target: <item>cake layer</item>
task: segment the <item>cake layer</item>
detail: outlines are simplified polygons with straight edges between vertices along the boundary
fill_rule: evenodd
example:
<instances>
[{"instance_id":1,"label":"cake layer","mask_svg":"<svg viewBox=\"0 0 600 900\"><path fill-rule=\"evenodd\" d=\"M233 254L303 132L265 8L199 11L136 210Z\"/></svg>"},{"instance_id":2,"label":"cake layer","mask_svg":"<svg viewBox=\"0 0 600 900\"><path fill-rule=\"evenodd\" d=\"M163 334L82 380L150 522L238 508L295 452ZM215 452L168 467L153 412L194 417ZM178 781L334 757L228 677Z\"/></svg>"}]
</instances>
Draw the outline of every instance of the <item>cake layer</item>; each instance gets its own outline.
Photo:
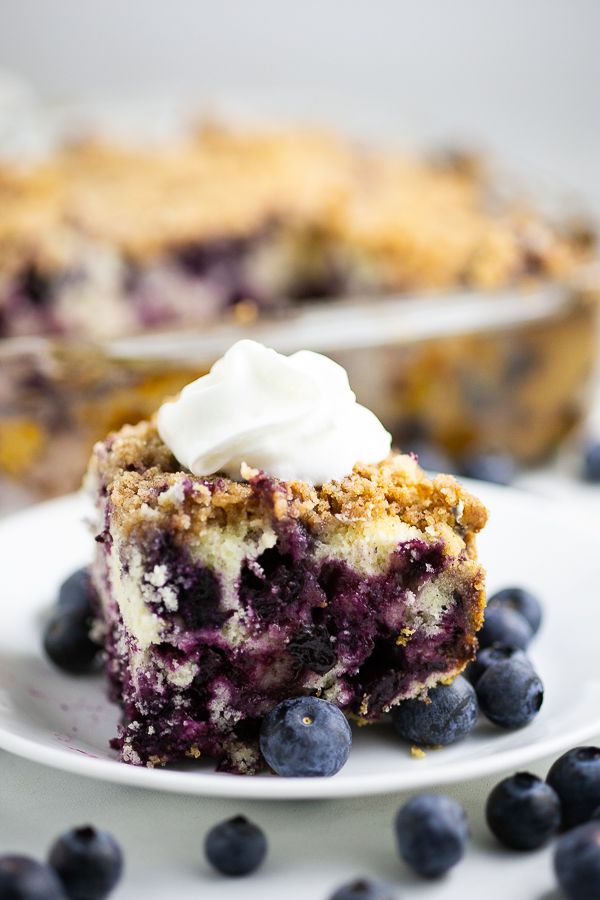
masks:
<instances>
[{"instance_id":1,"label":"cake layer","mask_svg":"<svg viewBox=\"0 0 600 900\"><path fill-rule=\"evenodd\" d=\"M474 654L483 605L483 573L476 560L474 537L487 518L483 507L448 475L428 480L411 457L394 454L378 465L357 466L348 478L315 488L303 482L279 482L259 472L246 472L247 482L237 483L221 477L201 478L182 472L150 423L126 428L96 447L87 481L98 502L98 528L94 580L100 596L109 675L114 699L123 706L123 722L116 743L125 762L153 765L188 755L215 757L223 770L255 772L261 765L256 738L261 719L280 699L310 693L328 699L360 722L374 722L402 699L425 695L428 688L459 673Z\"/></svg>"}]
</instances>

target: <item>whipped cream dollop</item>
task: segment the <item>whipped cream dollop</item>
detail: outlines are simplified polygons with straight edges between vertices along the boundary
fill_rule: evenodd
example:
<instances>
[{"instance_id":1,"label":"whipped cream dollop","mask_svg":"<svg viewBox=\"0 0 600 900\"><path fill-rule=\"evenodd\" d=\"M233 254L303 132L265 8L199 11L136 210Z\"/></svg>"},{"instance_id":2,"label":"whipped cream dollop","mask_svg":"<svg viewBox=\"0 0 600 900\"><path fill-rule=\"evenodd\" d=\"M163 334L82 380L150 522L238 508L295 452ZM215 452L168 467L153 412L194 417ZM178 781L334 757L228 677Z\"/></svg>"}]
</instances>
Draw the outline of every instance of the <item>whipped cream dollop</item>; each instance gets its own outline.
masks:
<instances>
[{"instance_id":1,"label":"whipped cream dollop","mask_svg":"<svg viewBox=\"0 0 600 900\"><path fill-rule=\"evenodd\" d=\"M210 475L221 471L232 479L240 479L242 463L283 480L301 480L317 484L347 476L357 462L372 463L382 461L390 451L391 437L373 413L357 403L345 370L329 358L311 351L300 351L286 357L252 340L241 340L231 347L206 375L187 385L177 399L162 404L157 419L159 435L180 463L196 475Z\"/></svg>"}]
</instances>

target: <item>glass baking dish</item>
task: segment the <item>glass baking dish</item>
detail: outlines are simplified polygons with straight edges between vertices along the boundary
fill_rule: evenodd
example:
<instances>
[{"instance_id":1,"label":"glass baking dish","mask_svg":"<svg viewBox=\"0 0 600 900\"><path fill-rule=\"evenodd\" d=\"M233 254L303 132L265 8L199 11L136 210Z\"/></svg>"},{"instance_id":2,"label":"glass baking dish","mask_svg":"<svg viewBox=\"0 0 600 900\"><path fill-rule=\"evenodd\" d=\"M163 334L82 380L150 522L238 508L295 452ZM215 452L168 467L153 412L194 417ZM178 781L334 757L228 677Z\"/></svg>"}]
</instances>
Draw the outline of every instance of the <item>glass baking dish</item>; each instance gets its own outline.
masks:
<instances>
[{"instance_id":1,"label":"glass baking dish","mask_svg":"<svg viewBox=\"0 0 600 900\"><path fill-rule=\"evenodd\" d=\"M599 272L587 267L564 283L554 283L528 291L518 290L487 294L471 292L316 302L272 319L150 334L89 345L42 338L10 339L0 344L0 487L6 498L9 483L18 487L20 501L56 495L78 487L93 443L112 429L151 415L163 398L205 372L234 341L247 336L287 353L303 348L323 352L343 364L359 400L373 410L393 433L395 444L405 450L424 441L442 448L455 459L476 452L498 451L510 454L521 465L543 460L578 423L585 413L597 353Z\"/></svg>"}]
</instances>

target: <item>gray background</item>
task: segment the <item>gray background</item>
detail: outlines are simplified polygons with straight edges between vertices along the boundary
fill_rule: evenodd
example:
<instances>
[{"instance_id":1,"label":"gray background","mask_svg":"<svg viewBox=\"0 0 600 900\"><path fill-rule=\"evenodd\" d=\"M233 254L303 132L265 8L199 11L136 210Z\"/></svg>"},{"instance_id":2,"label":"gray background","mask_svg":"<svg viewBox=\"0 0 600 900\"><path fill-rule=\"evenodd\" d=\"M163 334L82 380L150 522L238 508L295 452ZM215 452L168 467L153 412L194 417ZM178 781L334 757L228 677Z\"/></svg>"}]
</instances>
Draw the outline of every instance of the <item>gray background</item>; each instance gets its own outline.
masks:
<instances>
[{"instance_id":1,"label":"gray background","mask_svg":"<svg viewBox=\"0 0 600 900\"><path fill-rule=\"evenodd\" d=\"M0 65L27 77L48 98L180 91L204 101L225 95L234 97L243 109L267 97L272 108L300 118L331 118L348 127L386 134L408 141L465 139L494 149L502 157L515 160L583 190L600 209L600 3L596 0L362 0L305 0L301 3L278 0L169 0L102 0L0 0Z\"/></svg>"}]
</instances>

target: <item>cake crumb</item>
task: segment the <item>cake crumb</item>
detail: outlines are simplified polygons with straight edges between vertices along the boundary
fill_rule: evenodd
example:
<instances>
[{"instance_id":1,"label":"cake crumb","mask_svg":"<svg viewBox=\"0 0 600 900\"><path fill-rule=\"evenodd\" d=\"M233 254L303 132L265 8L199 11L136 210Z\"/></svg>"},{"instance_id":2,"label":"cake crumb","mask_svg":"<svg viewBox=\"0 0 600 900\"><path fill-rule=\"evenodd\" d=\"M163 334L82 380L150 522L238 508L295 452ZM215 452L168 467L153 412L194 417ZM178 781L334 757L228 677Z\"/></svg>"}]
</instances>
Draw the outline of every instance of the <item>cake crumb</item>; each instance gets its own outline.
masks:
<instances>
[{"instance_id":1,"label":"cake crumb","mask_svg":"<svg viewBox=\"0 0 600 900\"><path fill-rule=\"evenodd\" d=\"M400 632L396 639L396 646L405 646L409 643L411 636L415 633L415 629L408 627L403 627Z\"/></svg>"},{"instance_id":2,"label":"cake crumb","mask_svg":"<svg viewBox=\"0 0 600 900\"><path fill-rule=\"evenodd\" d=\"M200 758L202 754L198 746L193 744L186 752L186 756L196 759Z\"/></svg>"},{"instance_id":3,"label":"cake crumb","mask_svg":"<svg viewBox=\"0 0 600 900\"><path fill-rule=\"evenodd\" d=\"M425 751L421 748L413 745L410 749L410 753L413 758L418 759L423 759L426 755Z\"/></svg>"}]
</instances>

